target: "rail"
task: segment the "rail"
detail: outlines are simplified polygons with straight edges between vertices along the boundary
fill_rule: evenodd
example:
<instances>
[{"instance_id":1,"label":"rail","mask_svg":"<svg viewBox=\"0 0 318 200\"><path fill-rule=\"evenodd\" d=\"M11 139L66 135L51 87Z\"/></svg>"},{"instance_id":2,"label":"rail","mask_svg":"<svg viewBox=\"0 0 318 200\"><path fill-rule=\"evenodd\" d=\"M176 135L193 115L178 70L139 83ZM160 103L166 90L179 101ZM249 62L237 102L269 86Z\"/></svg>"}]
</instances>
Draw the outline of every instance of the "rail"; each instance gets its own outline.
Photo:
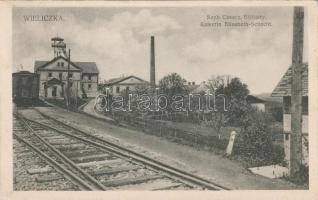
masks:
<instances>
[{"instance_id":1,"label":"rail","mask_svg":"<svg viewBox=\"0 0 318 200\"><path fill-rule=\"evenodd\" d=\"M70 136L82 141L96 146L121 156L126 157L130 159L134 159L136 161L152 168L163 172L168 175L180 180L186 181L192 185L197 185L203 188L211 190L228 190L230 189L221 185L198 176L182 170L176 168L161 162L148 157L144 155L131 150L103 139L87 133L67 124L60 121L45 114L38 110L35 111L39 112L44 118L50 119L60 125L68 128L86 137L85 138L62 131L55 128L39 122L33 120L27 119L29 121L38 125L58 132L62 134Z\"/></svg>"}]
</instances>

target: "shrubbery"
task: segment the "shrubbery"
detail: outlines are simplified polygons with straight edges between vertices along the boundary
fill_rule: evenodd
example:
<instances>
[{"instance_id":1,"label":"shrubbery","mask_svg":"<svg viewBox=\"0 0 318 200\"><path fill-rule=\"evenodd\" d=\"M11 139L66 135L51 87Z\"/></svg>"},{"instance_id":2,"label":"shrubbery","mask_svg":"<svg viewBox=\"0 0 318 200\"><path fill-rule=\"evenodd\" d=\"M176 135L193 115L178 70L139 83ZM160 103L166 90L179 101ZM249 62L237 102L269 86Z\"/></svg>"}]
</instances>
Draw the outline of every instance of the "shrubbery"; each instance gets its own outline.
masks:
<instances>
[{"instance_id":1,"label":"shrubbery","mask_svg":"<svg viewBox=\"0 0 318 200\"><path fill-rule=\"evenodd\" d=\"M256 166L261 165L271 164L283 161L284 154L283 150L278 150L278 148L273 145L272 139L273 137L271 132L269 126L271 120L271 116L254 108L249 107L246 112L242 118L242 128L240 134L238 135L236 143L234 147L234 154L242 157L246 160L252 165Z\"/></svg>"},{"instance_id":2,"label":"shrubbery","mask_svg":"<svg viewBox=\"0 0 318 200\"><path fill-rule=\"evenodd\" d=\"M271 114L272 115L274 120L278 122L282 122L283 120L283 106L278 104L270 106L269 107L269 108L267 112Z\"/></svg>"}]
</instances>

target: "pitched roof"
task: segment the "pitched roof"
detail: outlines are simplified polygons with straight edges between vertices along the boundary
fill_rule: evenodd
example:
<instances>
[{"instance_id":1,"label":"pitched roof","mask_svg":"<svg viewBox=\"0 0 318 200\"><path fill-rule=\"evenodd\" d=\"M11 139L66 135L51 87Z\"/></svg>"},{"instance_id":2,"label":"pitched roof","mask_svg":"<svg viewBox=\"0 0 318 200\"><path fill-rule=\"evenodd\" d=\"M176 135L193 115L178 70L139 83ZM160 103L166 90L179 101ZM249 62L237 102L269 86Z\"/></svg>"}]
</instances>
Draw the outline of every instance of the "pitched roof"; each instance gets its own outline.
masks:
<instances>
[{"instance_id":1,"label":"pitched roof","mask_svg":"<svg viewBox=\"0 0 318 200\"><path fill-rule=\"evenodd\" d=\"M95 62L73 62L84 71L82 72L85 73L99 73L98 67L97 66Z\"/></svg>"},{"instance_id":2,"label":"pitched roof","mask_svg":"<svg viewBox=\"0 0 318 200\"><path fill-rule=\"evenodd\" d=\"M265 103L265 100L264 100L252 95L248 95L246 98L246 101L250 103Z\"/></svg>"},{"instance_id":3,"label":"pitched roof","mask_svg":"<svg viewBox=\"0 0 318 200\"><path fill-rule=\"evenodd\" d=\"M106 85L110 86L121 82L130 78L134 78L139 80L140 81L145 83L149 83L149 82L142 79L133 75L129 75L131 76L127 76L115 78L110 79L105 82L105 86Z\"/></svg>"},{"instance_id":4,"label":"pitched roof","mask_svg":"<svg viewBox=\"0 0 318 200\"><path fill-rule=\"evenodd\" d=\"M292 67L291 65L284 75L273 91L271 96L276 97L287 96L291 96L291 90L292 72ZM302 64L302 96L308 96L308 64L304 64L303 66Z\"/></svg>"},{"instance_id":5,"label":"pitched roof","mask_svg":"<svg viewBox=\"0 0 318 200\"><path fill-rule=\"evenodd\" d=\"M56 78L51 78L51 79L46 82L45 82L48 86L57 84L64 85L64 82Z\"/></svg>"},{"instance_id":6,"label":"pitched roof","mask_svg":"<svg viewBox=\"0 0 318 200\"><path fill-rule=\"evenodd\" d=\"M31 75L35 74L28 71L24 70L22 71L20 71L12 73L13 76L18 75Z\"/></svg>"},{"instance_id":7,"label":"pitched roof","mask_svg":"<svg viewBox=\"0 0 318 200\"><path fill-rule=\"evenodd\" d=\"M72 64L81 69L83 73L99 73L98 67L97 66L95 62L71 62ZM39 70L37 69L55 61L56 60L60 58L62 58L66 61L68 61L68 60L61 56L59 56L50 61L35 61L34 67L34 71L35 71Z\"/></svg>"},{"instance_id":8,"label":"pitched roof","mask_svg":"<svg viewBox=\"0 0 318 200\"><path fill-rule=\"evenodd\" d=\"M200 86L198 85L185 85L185 87L189 92L193 93L193 91L194 91Z\"/></svg>"}]
</instances>

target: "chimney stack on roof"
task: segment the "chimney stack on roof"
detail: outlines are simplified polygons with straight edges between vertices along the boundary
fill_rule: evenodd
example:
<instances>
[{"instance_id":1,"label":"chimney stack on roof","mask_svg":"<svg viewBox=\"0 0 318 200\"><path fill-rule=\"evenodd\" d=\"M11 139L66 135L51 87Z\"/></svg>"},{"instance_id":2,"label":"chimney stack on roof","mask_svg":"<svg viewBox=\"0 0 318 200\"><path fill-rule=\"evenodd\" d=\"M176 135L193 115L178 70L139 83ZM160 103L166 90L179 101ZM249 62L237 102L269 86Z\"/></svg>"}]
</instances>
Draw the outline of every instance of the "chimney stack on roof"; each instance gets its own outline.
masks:
<instances>
[{"instance_id":1,"label":"chimney stack on roof","mask_svg":"<svg viewBox=\"0 0 318 200\"><path fill-rule=\"evenodd\" d=\"M151 41L150 46L151 44L150 55L150 83L152 87L155 87L156 83L155 78L155 45L154 36L151 36Z\"/></svg>"}]
</instances>

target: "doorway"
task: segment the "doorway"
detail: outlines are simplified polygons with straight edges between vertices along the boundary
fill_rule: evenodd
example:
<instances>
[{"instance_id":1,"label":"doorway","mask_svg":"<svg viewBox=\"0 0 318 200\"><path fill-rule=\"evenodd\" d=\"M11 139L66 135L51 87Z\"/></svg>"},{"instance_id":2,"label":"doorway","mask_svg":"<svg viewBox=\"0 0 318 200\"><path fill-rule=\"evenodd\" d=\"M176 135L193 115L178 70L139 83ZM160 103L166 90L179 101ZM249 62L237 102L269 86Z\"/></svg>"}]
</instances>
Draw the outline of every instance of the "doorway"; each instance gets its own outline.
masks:
<instances>
[{"instance_id":1,"label":"doorway","mask_svg":"<svg viewBox=\"0 0 318 200\"><path fill-rule=\"evenodd\" d=\"M52 97L56 97L57 93L57 89L58 88L54 87L52 89Z\"/></svg>"}]
</instances>

